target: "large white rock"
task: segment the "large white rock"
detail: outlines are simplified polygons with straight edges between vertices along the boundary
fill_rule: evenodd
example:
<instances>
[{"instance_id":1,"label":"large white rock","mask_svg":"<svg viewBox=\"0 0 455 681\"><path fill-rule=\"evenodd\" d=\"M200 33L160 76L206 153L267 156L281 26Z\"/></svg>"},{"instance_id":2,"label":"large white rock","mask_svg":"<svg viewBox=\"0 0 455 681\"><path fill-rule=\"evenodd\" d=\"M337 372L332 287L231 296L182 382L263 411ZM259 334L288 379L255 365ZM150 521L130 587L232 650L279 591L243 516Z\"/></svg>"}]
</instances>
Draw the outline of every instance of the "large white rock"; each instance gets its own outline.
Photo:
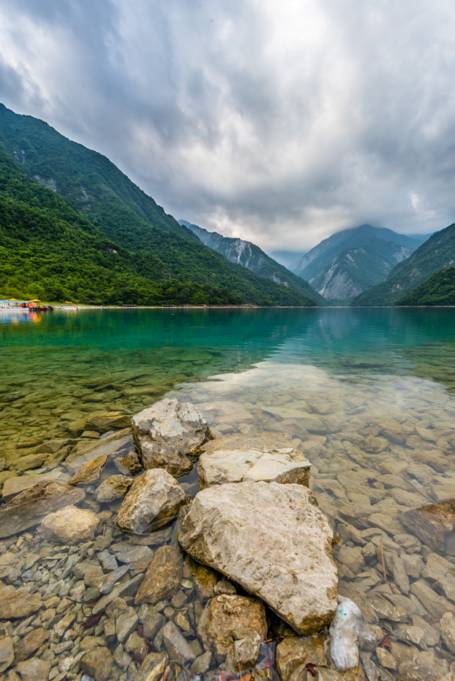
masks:
<instances>
[{"instance_id":1,"label":"large white rock","mask_svg":"<svg viewBox=\"0 0 455 681\"><path fill-rule=\"evenodd\" d=\"M223 449L205 453L201 455L198 465L198 470L201 487L205 487L215 484L222 484L228 482L240 482L245 480L302 484L308 486L311 464L302 453L291 448L269 449L246 448L244 449Z\"/></svg>"},{"instance_id":2,"label":"large white rock","mask_svg":"<svg viewBox=\"0 0 455 681\"><path fill-rule=\"evenodd\" d=\"M245 481L208 487L198 493L191 504L180 511L178 539L183 548L196 560L217 570L240 585L248 592L261 598L299 633L304 634L319 630L332 621L337 605L337 571L332 556L333 534L326 517L317 506L309 489L301 485Z\"/></svg>"},{"instance_id":3,"label":"large white rock","mask_svg":"<svg viewBox=\"0 0 455 681\"><path fill-rule=\"evenodd\" d=\"M135 415L132 420L132 426L133 434L144 468L164 468L173 475L181 475L192 469L192 462L188 455L197 454L199 449L208 439L210 435L208 426L202 416L192 404L179 402L175 399L164 399Z\"/></svg>"},{"instance_id":4,"label":"large white rock","mask_svg":"<svg viewBox=\"0 0 455 681\"><path fill-rule=\"evenodd\" d=\"M172 520L177 514L185 499L185 493L183 489L169 473L162 469L157 468L147 471L135 480L125 497L119 510L117 521L118 525L124 530L138 534L144 534L163 526Z\"/></svg>"}]
</instances>

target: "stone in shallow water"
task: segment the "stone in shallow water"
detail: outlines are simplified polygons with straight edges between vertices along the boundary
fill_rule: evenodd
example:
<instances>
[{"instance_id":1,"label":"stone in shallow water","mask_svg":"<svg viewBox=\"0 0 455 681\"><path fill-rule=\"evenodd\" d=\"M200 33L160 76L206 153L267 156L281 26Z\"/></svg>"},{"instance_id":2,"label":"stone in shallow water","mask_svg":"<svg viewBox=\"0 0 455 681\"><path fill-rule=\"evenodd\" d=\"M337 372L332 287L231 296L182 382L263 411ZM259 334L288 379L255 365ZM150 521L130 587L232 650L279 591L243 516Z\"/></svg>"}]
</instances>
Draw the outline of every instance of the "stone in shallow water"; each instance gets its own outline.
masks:
<instances>
[{"instance_id":1,"label":"stone in shallow water","mask_svg":"<svg viewBox=\"0 0 455 681\"><path fill-rule=\"evenodd\" d=\"M407 511L401 514L400 519L405 528L420 539L423 543L431 548L435 551L444 554L445 552L445 546L448 535L455 531L455 499L451 499L439 504L433 504L424 506L414 510Z\"/></svg>"},{"instance_id":2,"label":"stone in shallow water","mask_svg":"<svg viewBox=\"0 0 455 681\"><path fill-rule=\"evenodd\" d=\"M15 657L14 652L13 642L12 638L8 637L2 637L0 640L0 672L5 671L12 663Z\"/></svg>"},{"instance_id":3,"label":"stone in shallow water","mask_svg":"<svg viewBox=\"0 0 455 681\"><path fill-rule=\"evenodd\" d=\"M296 681L301 678L304 679L306 674L305 669L307 663L312 663L318 666L327 664L327 660L325 648L325 640L322 635L317 634L312 636L303 638L295 637L286 637L277 645L276 654L276 665L282 681Z\"/></svg>"},{"instance_id":4,"label":"stone in shallow water","mask_svg":"<svg viewBox=\"0 0 455 681\"><path fill-rule=\"evenodd\" d=\"M450 652L455 656L455 614L452 612L446 612L442 617L440 621L440 627L442 640L443 640L445 645Z\"/></svg>"},{"instance_id":5,"label":"stone in shallow water","mask_svg":"<svg viewBox=\"0 0 455 681\"><path fill-rule=\"evenodd\" d=\"M184 507L180 512L178 539L183 548L195 559L217 570L263 600L299 633L309 633L325 626L332 620L337 606L337 572L332 556L333 533L325 516L316 505L311 492L302 485L245 481L241 483L219 485L207 488L199 492L189 507Z\"/></svg>"},{"instance_id":6,"label":"stone in shallow water","mask_svg":"<svg viewBox=\"0 0 455 681\"><path fill-rule=\"evenodd\" d=\"M192 461L187 455L197 453L199 449L210 437L208 425L194 406L189 403L182 403L175 399L164 399L135 415L132 420L133 434L144 468L164 468L173 475L181 475L192 469Z\"/></svg>"},{"instance_id":7,"label":"stone in shallow water","mask_svg":"<svg viewBox=\"0 0 455 681\"><path fill-rule=\"evenodd\" d=\"M162 636L164 644L171 660L180 664L184 664L193 660L195 655L191 647L175 623L170 621L162 628Z\"/></svg>"},{"instance_id":8,"label":"stone in shallow water","mask_svg":"<svg viewBox=\"0 0 455 681\"><path fill-rule=\"evenodd\" d=\"M168 664L168 656L164 653L149 653L144 659L136 677L135 676L135 681L161 681Z\"/></svg>"},{"instance_id":9,"label":"stone in shallow water","mask_svg":"<svg viewBox=\"0 0 455 681\"><path fill-rule=\"evenodd\" d=\"M43 645L48 638L49 634L44 628L40 627L28 632L24 637L20 638L16 645L16 660L21 661L30 657Z\"/></svg>"},{"instance_id":10,"label":"stone in shallow water","mask_svg":"<svg viewBox=\"0 0 455 681\"><path fill-rule=\"evenodd\" d=\"M40 483L44 483L56 480L63 483L67 483L70 477L57 469L56 469L47 473L25 475L9 477L5 482L2 488L2 496L5 497L15 495Z\"/></svg>"},{"instance_id":11,"label":"stone in shallow water","mask_svg":"<svg viewBox=\"0 0 455 681\"><path fill-rule=\"evenodd\" d=\"M10 585L0 585L0 619L19 619L30 615L38 611L42 605L42 597L38 594L32 594L25 588L16 588Z\"/></svg>"},{"instance_id":12,"label":"stone in shallow water","mask_svg":"<svg viewBox=\"0 0 455 681\"><path fill-rule=\"evenodd\" d=\"M70 480L70 484L75 485L87 485L96 482L99 478L107 460L107 454L103 454L83 464L80 468Z\"/></svg>"},{"instance_id":13,"label":"stone in shallow water","mask_svg":"<svg viewBox=\"0 0 455 681\"><path fill-rule=\"evenodd\" d=\"M21 681L48 681L51 664L49 661L36 658L32 658L21 662L15 667L15 671L19 674Z\"/></svg>"},{"instance_id":14,"label":"stone in shallow water","mask_svg":"<svg viewBox=\"0 0 455 681\"><path fill-rule=\"evenodd\" d=\"M68 544L78 543L93 538L95 532L99 522L99 519L96 514L89 510L83 509L70 505L46 516L41 523L41 528L45 535L56 541Z\"/></svg>"},{"instance_id":15,"label":"stone in shallow water","mask_svg":"<svg viewBox=\"0 0 455 681\"><path fill-rule=\"evenodd\" d=\"M98 646L88 651L82 658L80 665L82 670L85 672L96 681L110 681L111 677L113 662L112 655L108 648L99 646Z\"/></svg>"},{"instance_id":16,"label":"stone in shallow water","mask_svg":"<svg viewBox=\"0 0 455 681\"><path fill-rule=\"evenodd\" d=\"M237 641L258 639L263 641L267 636L267 623L264 605L259 601L242 596L225 594L214 597L210 600L204 613L201 629L208 643L214 645L217 652L222 655L234 652L234 643Z\"/></svg>"},{"instance_id":17,"label":"stone in shallow water","mask_svg":"<svg viewBox=\"0 0 455 681\"><path fill-rule=\"evenodd\" d=\"M135 604L147 603L154 604L166 597L169 597L177 588L180 582L181 570L181 558L179 550L172 546L163 546L157 549L148 567L135 598Z\"/></svg>"},{"instance_id":18,"label":"stone in shallow water","mask_svg":"<svg viewBox=\"0 0 455 681\"><path fill-rule=\"evenodd\" d=\"M96 498L98 502L103 503L111 502L123 498L133 483L133 479L124 475L112 475L105 479L98 487L96 493Z\"/></svg>"},{"instance_id":19,"label":"stone in shallow water","mask_svg":"<svg viewBox=\"0 0 455 681\"><path fill-rule=\"evenodd\" d=\"M123 529L138 534L144 534L168 524L177 514L185 499L185 491L167 471L158 468L147 471L135 480L121 505L116 522Z\"/></svg>"},{"instance_id":20,"label":"stone in shallow water","mask_svg":"<svg viewBox=\"0 0 455 681\"><path fill-rule=\"evenodd\" d=\"M10 501L0 508L0 538L5 538L23 531L39 524L44 516L64 506L77 503L83 499L85 495L83 490L74 488L58 482L43 482L18 494Z\"/></svg>"},{"instance_id":21,"label":"stone in shallow water","mask_svg":"<svg viewBox=\"0 0 455 681\"><path fill-rule=\"evenodd\" d=\"M303 454L291 448L269 449L222 449L202 454L199 460L198 467L199 478L202 487L229 482L240 482L245 480L302 484L308 486L311 464L306 459Z\"/></svg>"}]
</instances>

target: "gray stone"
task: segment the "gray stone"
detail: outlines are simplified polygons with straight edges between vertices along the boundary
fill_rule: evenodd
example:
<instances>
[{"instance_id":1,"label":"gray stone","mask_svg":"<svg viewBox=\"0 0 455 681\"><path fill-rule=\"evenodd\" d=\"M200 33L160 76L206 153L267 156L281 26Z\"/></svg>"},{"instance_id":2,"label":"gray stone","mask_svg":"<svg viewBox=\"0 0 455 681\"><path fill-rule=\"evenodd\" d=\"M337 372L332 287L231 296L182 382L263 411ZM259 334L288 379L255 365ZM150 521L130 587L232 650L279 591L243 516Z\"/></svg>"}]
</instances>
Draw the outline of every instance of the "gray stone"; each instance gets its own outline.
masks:
<instances>
[{"instance_id":1,"label":"gray stone","mask_svg":"<svg viewBox=\"0 0 455 681\"><path fill-rule=\"evenodd\" d=\"M135 600L136 604L146 603L155 604L161 600L172 595L179 585L181 573L181 558L178 549L172 546L162 546L156 550L154 555L147 569L142 582L136 595Z\"/></svg>"},{"instance_id":2,"label":"gray stone","mask_svg":"<svg viewBox=\"0 0 455 681\"><path fill-rule=\"evenodd\" d=\"M162 633L163 641L170 659L172 661L182 664L188 663L193 660L195 656L192 649L174 622L168 622L163 628Z\"/></svg>"},{"instance_id":3,"label":"gray stone","mask_svg":"<svg viewBox=\"0 0 455 681\"><path fill-rule=\"evenodd\" d=\"M175 399L164 399L135 415L132 420L132 426L133 434L144 468L164 468L173 475L181 475L192 469L192 462L188 455L197 453L202 445L206 442L210 435L208 425L193 405L189 403L182 403Z\"/></svg>"},{"instance_id":4,"label":"gray stone","mask_svg":"<svg viewBox=\"0 0 455 681\"><path fill-rule=\"evenodd\" d=\"M118 641L122 643L126 640L136 627L138 622L138 616L133 608L128 608L130 609L126 610L119 615L116 620L116 633Z\"/></svg>"},{"instance_id":5,"label":"gray stone","mask_svg":"<svg viewBox=\"0 0 455 681\"><path fill-rule=\"evenodd\" d=\"M118 514L117 523L121 529L138 534L146 534L167 524L176 516L180 507L185 501L185 491L167 471L158 468L147 471L135 480L123 501Z\"/></svg>"},{"instance_id":6,"label":"gray stone","mask_svg":"<svg viewBox=\"0 0 455 681\"><path fill-rule=\"evenodd\" d=\"M133 483L133 479L124 475L111 475L104 480L98 487L96 491L96 498L99 503L109 503L123 498Z\"/></svg>"},{"instance_id":7,"label":"gray stone","mask_svg":"<svg viewBox=\"0 0 455 681\"><path fill-rule=\"evenodd\" d=\"M306 634L324 627L332 620L337 604L337 570L331 555L333 534L325 516L316 505L311 492L303 485L257 482L247 482L219 485L207 488L198 493L189 507L184 507L179 518L178 539L182 546L196 560L217 570L249 592L261 598L299 633Z\"/></svg>"}]
</instances>

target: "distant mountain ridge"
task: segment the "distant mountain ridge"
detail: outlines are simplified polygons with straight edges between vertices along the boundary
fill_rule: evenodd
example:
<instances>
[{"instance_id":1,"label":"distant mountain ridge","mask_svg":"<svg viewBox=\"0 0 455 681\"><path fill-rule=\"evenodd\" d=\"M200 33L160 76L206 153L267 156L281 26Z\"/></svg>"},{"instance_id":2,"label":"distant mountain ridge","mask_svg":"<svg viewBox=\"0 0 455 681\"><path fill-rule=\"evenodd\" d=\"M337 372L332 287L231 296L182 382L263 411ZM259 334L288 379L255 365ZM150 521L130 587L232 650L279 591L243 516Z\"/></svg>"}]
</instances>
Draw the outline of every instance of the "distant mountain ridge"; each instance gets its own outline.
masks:
<instances>
[{"instance_id":1,"label":"distant mountain ridge","mask_svg":"<svg viewBox=\"0 0 455 681\"><path fill-rule=\"evenodd\" d=\"M337 232L321 242L305 254L294 272L307 280L309 284L328 300L348 302L355 298L365 290L383 281L395 265L409 256L420 244L424 237L402 235L389 229L365 224Z\"/></svg>"},{"instance_id":2,"label":"distant mountain ridge","mask_svg":"<svg viewBox=\"0 0 455 681\"><path fill-rule=\"evenodd\" d=\"M179 222L197 236L203 244L225 257L229 262L241 265L262 278L266 279L286 288L299 291L317 303L324 303L323 298L304 280L291 272L264 252L260 247L248 241L239 238L223 236L217 232L212 232L200 226L180 218Z\"/></svg>"},{"instance_id":3,"label":"distant mountain ridge","mask_svg":"<svg viewBox=\"0 0 455 681\"><path fill-rule=\"evenodd\" d=\"M271 250L268 254L271 258L288 269L289 271L294 272L298 266L306 252L302 250L301 251L279 250Z\"/></svg>"},{"instance_id":4,"label":"distant mountain ridge","mask_svg":"<svg viewBox=\"0 0 455 681\"><path fill-rule=\"evenodd\" d=\"M0 145L10 162L4 166L2 191L13 175L20 179L15 200L25 204L31 196L35 202L46 202L50 195L60 196L78 214L87 232L91 232L102 250L101 240L109 242L111 250L124 255L114 261L123 274L135 280L122 298L120 285L115 287L115 302L140 304L247 304L270 305L312 305L312 301L302 292L267 281L242 267L235 265L202 244L192 232L181 225L104 156L66 138L44 122L31 116L19 115L0 104ZM52 290L56 293L60 290L58 301L64 295L80 302L103 302L103 294L112 302L104 283L97 293L96 276L91 287L89 277L85 278L82 288L77 281L77 252L61 247L58 253L52 245L52 225L56 225L57 214L49 219L49 234L42 228L38 239L24 228L24 238L34 245L21 278L20 272L6 276L5 268L0 268L0 290L7 285L23 295L36 290L34 277L38 277L43 295L47 295L45 272L53 283ZM14 244L3 231L0 246L9 262L14 260ZM15 239L21 240L21 223L17 211L11 223L14 227ZM96 265L96 245L91 241L90 251L91 267ZM71 244L75 234L74 229L68 227L67 235ZM46 264L45 247L52 249L52 256ZM83 250L86 239L81 241L81 258L85 257ZM61 287L56 286L60 271ZM105 264L104 251L99 261Z\"/></svg>"},{"instance_id":5,"label":"distant mountain ridge","mask_svg":"<svg viewBox=\"0 0 455 681\"><path fill-rule=\"evenodd\" d=\"M355 304L364 305L389 305L399 302L414 299L413 304L418 304L419 295L423 295L425 289L415 292L415 296L411 292L425 283L433 275L448 269L455 267L455 223L435 233L404 261L399 263L390 273L386 280L380 284L364 292L355 299ZM434 281L429 285L434 286Z\"/></svg>"}]
</instances>

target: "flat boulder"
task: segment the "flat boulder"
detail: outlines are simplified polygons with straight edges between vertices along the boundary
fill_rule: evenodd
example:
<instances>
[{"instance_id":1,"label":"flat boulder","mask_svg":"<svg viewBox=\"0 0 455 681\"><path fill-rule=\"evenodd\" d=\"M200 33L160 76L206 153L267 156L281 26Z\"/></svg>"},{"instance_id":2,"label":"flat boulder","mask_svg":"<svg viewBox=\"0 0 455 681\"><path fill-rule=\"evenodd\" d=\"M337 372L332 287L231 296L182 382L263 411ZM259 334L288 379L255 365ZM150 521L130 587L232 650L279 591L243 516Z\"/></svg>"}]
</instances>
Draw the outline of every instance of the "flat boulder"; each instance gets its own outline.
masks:
<instances>
[{"instance_id":1,"label":"flat boulder","mask_svg":"<svg viewBox=\"0 0 455 681\"><path fill-rule=\"evenodd\" d=\"M197 454L200 448L210 437L208 425L196 408L190 403L180 402L176 399L163 399L135 415L132 420L132 429L135 442L143 465L145 469L158 468L164 468L173 475L179 476L191 470L192 462L188 455Z\"/></svg>"},{"instance_id":2,"label":"flat boulder","mask_svg":"<svg viewBox=\"0 0 455 681\"><path fill-rule=\"evenodd\" d=\"M309 489L301 485L245 481L208 487L199 492L190 505L180 509L178 539L183 548L196 560L218 571L237 583L246 591L262 599L299 633L306 634L319 630L331 622L337 606L337 571L332 556L333 533L326 517L318 507Z\"/></svg>"},{"instance_id":3,"label":"flat boulder","mask_svg":"<svg viewBox=\"0 0 455 681\"><path fill-rule=\"evenodd\" d=\"M45 516L41 523L41 529L43 533L51 539L58 542L66 544L74 544L92 539L94 535L99 522L97 515L92 511L85 509L80 509L73 505L69 505Z\"/></svg>"},{"instance_id":4,"label":"flat boulder","mask_svg":"<svg viewBox=\"0 0 455 681\"><path fill-rule=\"evenodd\" d=\"M123 501L118 514L117 523L121 529L137 534L146 534L165 525L175 518L180 507L185 501L185 491L167 471L158 468L145 471L140 477L136 478Z\"/></svg>"},{"instance_id":5,"label":"flat boulder","mask_svg":"<svg viewBox=\"0 0 455 681\"><path fill-rule=\"evenodd\" d=\"M171 596L179 586L180 582L182 567L181 557L178 548L166 545L161 547L156 550L151 560L135 597L135 601L136 605L146 603L155 604L167 597Z\"/></svg>"},{"instance_id":6,"label":"flat boulder","mask_svg":"<svg viewBox=\"0 0 455 681\"><path fill-rule=\"evenodd\" d=\"M8 537L24 531L39 524L44 516L64 506L77 503L83 499L85 495L84 491L59 482L41 482L36 485L19 493L0 508L0 539Z\"/></svg>"},{"instance_id":7,"label":"flat boulder","mask_svg":"<svg viewBox=\"0 0 455 681\"><path fill-rule=\"evenodd\" d=\"M407 531L418 537L423 544L444 555L446 552L446 544L449 537L454 535L455 531L455 499L451 499L437 504L431 504L404 512L400 516L400 521Z\"/></svg>"},{"instance_id":8,"label":"flat boulder","mask_svg":"<svg viewBox=\"0 0 455 681\"><path fill-rule=\"evenodd\" d=\"M39 593L31 593L27 588L16 588L11 585L6 585L0 584L0 619L20 619L28 616L38 611L42 606L42 599Z\"/></svg>"},{"instance_id":9,"label":"flat boulder","mask_svg":"<svg viewBox=\"0 0 455 681\"><path fill-rule=\"evenodd\" d=\"M302 484L308 486L311 464L302 453L292 448L266 449L246 448L242 449L222 449L202 454L198 464L198 471L201 487L230 482L241 482L247 480L258 481Z\"/></svg>"}]
</instances>

